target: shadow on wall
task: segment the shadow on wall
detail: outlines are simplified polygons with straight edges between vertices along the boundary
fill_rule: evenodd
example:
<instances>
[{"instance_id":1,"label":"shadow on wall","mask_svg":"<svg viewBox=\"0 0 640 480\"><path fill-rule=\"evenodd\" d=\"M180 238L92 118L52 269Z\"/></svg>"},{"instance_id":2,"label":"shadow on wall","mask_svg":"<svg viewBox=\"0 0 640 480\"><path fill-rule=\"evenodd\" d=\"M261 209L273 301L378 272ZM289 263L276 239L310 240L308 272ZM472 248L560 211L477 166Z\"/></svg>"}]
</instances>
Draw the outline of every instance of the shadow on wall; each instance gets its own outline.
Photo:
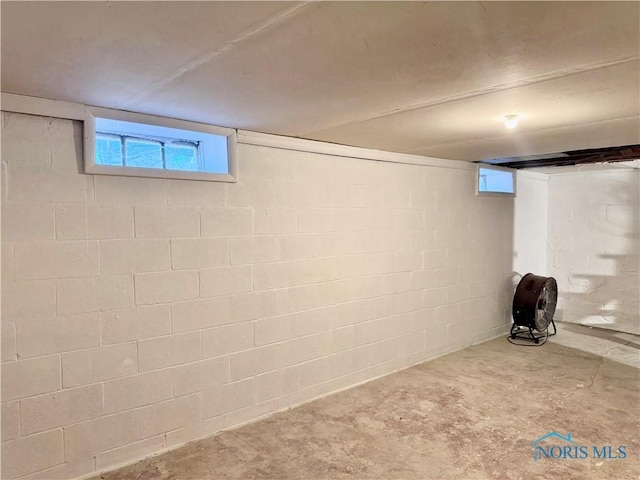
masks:
<instances>
[{"instance_id":1,"label":"shadow on wall","mask_svg":"<svg viewBox=\"0 0 640 480\"><path fill-rule=\"evenodd\" d=\"M549 211L548 274L556 278L559 288L559 298L556 320L616 330L640 335L640 312L639 229L640 218L639 195L639 176L640 170L621 166L596 166L551 174L549 181Z\"/></svg>"}]
</instances>

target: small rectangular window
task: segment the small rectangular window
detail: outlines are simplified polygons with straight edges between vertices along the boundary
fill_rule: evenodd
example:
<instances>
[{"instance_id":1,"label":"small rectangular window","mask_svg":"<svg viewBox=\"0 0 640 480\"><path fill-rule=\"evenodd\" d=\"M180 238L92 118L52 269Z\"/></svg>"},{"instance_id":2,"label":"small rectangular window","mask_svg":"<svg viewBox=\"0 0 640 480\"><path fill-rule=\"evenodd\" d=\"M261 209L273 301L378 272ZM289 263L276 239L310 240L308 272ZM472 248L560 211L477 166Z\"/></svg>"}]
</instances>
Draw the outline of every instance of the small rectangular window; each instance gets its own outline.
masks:
<instances>
[{"instance_id":1,"label":"small rectangular window","mask_svg":"<svg viewBox=\"0 0 640 480\"><path fill-rule=\"evenodd\" d=\"M153 116L88 107L85 122L85 173L203 180L235 182L235 143L236 135L234 130Z\"/></svg>"},{"instance_id":2,"label":"small rectangular window","mask_svg":"<svg viewBox=\"0 0 640 480\"><path fill-rule=\"evenodd\" d=\"M514 170L503 168L478 164L477 175L476 194L515 196L515 179Z\"/></svg>"}]
</instances>

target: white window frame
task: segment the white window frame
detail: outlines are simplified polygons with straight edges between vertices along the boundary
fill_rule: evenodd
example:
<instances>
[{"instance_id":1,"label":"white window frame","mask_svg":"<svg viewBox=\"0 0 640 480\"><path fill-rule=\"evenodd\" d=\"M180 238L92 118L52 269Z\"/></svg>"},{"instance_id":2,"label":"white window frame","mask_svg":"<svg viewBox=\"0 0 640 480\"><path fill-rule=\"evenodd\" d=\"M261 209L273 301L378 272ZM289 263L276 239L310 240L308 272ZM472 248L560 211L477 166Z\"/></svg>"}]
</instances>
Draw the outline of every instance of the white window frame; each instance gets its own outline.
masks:
<instances>
[{"instance_id":1,"label":"white window frame","mask_svg":"<svg viewBox=\"0 0 640 480\"><path fill-rule=\"evenodd\" d=\"M517 170L505 167L494 166L494 165L478 162L476 169L476 174L475 183L476 195L482 196L516 197L517 188L516 173ZM480 191L480 168L491 170L502 171L510 172L512 174L513 184L513 193L505 192L490 192Z\"/></svg>"},{"instance_id":2,"label":"white window frame","mask_svg":"<svg viewBox=\"0 0 640 480\"><path fill-rule=\"evenodd\" d=\"M236 154L237 134L235 129L221 127L151 115L94 107L86 107L84 122L84 173L91 174L160 178L222 182L237 183L237 158ZM95 160L95 152L96 118L102 118L184 130L188 130L193 133L193 138L197 139L199 134L211 134L226 137L227 145L228 173L218 173L199 171L170 170L166 169L97 164Z\"/></svg>"}]
</instances>

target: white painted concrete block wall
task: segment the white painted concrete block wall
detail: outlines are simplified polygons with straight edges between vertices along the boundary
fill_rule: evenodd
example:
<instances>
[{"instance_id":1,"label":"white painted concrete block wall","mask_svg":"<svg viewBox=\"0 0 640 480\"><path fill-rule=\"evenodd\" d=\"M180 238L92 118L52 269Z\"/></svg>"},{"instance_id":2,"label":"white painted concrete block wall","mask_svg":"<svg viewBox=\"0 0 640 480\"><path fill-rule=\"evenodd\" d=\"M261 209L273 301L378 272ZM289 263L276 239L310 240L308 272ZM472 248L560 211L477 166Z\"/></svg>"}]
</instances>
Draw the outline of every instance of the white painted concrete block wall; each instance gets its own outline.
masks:
<instances>
[{"instance_id":1,"label":"white painted concrete block wall","mask_svg":"<svg viewBox=\"0 0 640 480\"><path fill-rule=\"evenodd\" d=\"M549 175L523 170L518 170L516 174L517 190L514 206L514 271L520 275L531 273L539 275L547 275L548 203L548 187Z\"/></svg>"},{"instance_id":2,"label":"white painted concrete block wall","mask_svg":"<svg viewBox=\"0 0 640 480\"><path fill-rule=\"evenodd\" d=\"M579 323L640 334L640 274L639 269L640 227L640 170L611 166L588 166L577 169L561 169L549 176L549 216L548 273L557 279L559 287L558 317L563 321Z\"/></svg>"},{"instance_id":3,"label":"white painted concrete block wall","mask_svg":"<svg viewBox=\"0 0 640 480\"><path fill-rule=\"evenodd\" d=\"M157 452L499 334L509 322L511 292L513 200L474 196L474 171L377 162L239 144L239 184L80 175L82 126L72 121L4 113L2 136L2 371L2 478L69 478L109 468Z\"/></svg>"}]
</instances>

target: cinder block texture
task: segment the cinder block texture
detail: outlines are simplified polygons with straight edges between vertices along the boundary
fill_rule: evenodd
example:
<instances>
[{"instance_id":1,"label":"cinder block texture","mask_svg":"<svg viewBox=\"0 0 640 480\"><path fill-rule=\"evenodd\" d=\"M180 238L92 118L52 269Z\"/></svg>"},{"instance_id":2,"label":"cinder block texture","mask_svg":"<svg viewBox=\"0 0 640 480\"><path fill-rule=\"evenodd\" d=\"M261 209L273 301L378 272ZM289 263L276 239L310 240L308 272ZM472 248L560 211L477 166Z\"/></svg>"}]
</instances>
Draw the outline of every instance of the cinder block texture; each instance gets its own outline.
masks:
<instances>
[{"instance_id":1,"label":"cinder block texture","mask_svg":"<svg viewBox=\"0 0 640 480\"><path fill-rule=\"evenodd\" d=\"M234 184L80 174L77 169L83 134L80 122L3 113L2 157L7 171L2 190L2 479L76 477L156 452L479 341L502 332L509 317L512 255L513 200L475 196L473 170L431 167L371 161L239 144L238 148L239 182ZM623 210L611 208L607 214L613 225L625 216ZM622 266L631 272L637 265L627 258Z\"/></svg>"},{"instance_id":2,"label":"cinder block texture","mask_svg":"<svg viewBox=\"0 0 640 480\"><path fill-rule=\"evenodd\" d=\"M2 443L2 478L18 478L32 473L59 465L64 463L63 452L63 434L62 429L59 429L25 437Z\"/></svg>"},{"instance_id":3,"label":"cinder block texture","mask_svg":"<svg viewBox=\"0 0 640 480\"><path fill-rule=\"evenodd\" d=\"M24 318L16 321L17 335L16 351L20 358L25 358L95 347L100 346L100 317L98 311L80 314L47 318Z\"/></svg>"},{"instance_id":4,"label":"cinder block texture","mask_svg":"<svg viewBox=\"0 0 640 480\"><path fill-rule=\"evenodd\" d=\"M2 400L6 401L15 399L26 398L37 395L60 390L61 386L61 376L60 357L57 355L51 355L37 358L5 363L2 366Z\"/></svg>"},{"instance_id":5,"label":"cinder block texture","mask_svg":"<svg viewBox=\"0 0 640 480\"><path fill-rule=\"evenodd\" d=\"M19 435L19 425L20 421L19 406L19 402L15 401L11 402L2 402L1 420L2 422L1 441L3 442L17 438Z\"/></svg>"},{"instance_id":6,"label":"cinder block texture","mask_svg":"<svg viewBox=\"0 0 640 480\"><path fill-rule=\"evenodd\" d=\"M611 329L640 335L640 200L639 196L640 170L598 166L574 171L567 168L549 176L548 190L549 194L547 260L547 273L557 279L559 292L556 318L560 318L564 321Z\"/></svg>"},{"instance_id":7,"label":"cinder block texture","mask_svg":"<svg viewBox=\"0 0 640 480\"><path fill-rule=\"evenodd\" d=\"M103 386L99 383L91 386L63 390L63 391L22 400L20 405L21 427L21 434L26 435L72 424L81 421L99 417L103 412L102 406Z\"/></svg>"},{"instance_id":8,"label":"cinder block texture","mask_svg":"<svg viewBox=\"0 0 640 480\"><path fill-rule=\"evenodd\" d=\"M135 274L135 299L137 305L150 305L162 303L169 303L182 300L193 299L198 296L198 276L196 270L192 271L177 271Z\"/></svg>"},{"instance_id":9,"label":"cinder block texture","mask_svg":"<svg viewBox=\"0 0 640 480\"><path fill-rule=\"evenodd\" d=\"M136 342L131 342L66 353L62 355L62 364L63 384L65 388L88 384L125 376L132 375L138 372L138 346Z\"/></svg>"}]
</instances>

